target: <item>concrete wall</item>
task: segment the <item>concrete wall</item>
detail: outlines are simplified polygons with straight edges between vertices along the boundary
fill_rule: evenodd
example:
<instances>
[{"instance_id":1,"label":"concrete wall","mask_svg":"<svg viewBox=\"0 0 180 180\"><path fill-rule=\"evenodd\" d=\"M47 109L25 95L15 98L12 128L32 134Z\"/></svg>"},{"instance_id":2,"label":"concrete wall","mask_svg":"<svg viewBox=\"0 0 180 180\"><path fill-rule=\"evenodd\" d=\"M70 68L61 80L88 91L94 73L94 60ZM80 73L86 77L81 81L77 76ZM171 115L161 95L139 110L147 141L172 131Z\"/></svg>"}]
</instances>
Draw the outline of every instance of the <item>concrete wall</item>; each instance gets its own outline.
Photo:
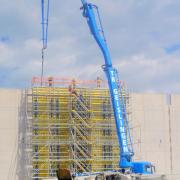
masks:
<instances>
[{"instance_id":1,"label":"concrete wall","mask_svg":"<svg viewBox=\"0 0 180 180\"><path fill-rule=\"evenodd\" d=\"M169 179L176 180L180 180L180 165L178 164L180 161L180 95L173 95L169 96L162 94L140 94L132 93L130 99L130 112L131 110L130 118L134 141L134 147L136 154L135 159L138 160L151 161L156 167L157 173L162 174L167 174Z\"/></svg>"},{"instance_id":2,"label":"concrete wall","mask_svg":"<svg viewBox=\"0 0 180 180\"><path fill-rule=\"evenodd\" d=\"M173 177L173 180L179 180L180 178L180 143L180 95L172 95L171 98L170 116L170 131L171 135L170 137L171 145L170 149L171 155L171 173Z\"/></svg>"},{"instance_id":3,"label":"concrete wall","mask_svg":"<svg viewBox=\"0 0 180 180\"><path fill-rule=\"evenodd\" d=\"M0 141L0 180L16 180L17 178L17 171L18 151L17 151L19 144L18 140L19 138L19 132L18 134L19 128L19 115L21 99L21 92L20 90L16 90L0 89Z\"/></svg>"},{"instance_id":4,"label":"concrete wall","mask_svg":"<svg viewBox=\"0 0 180 180\"><path fill-rule=\"evenodd\" d=\"M130 123L132 127L133 136L136 155L135 159L153 162L156 166L157 173L169 175L169 180L179 180L180 178L180 125L180 95L172 95L167 102L167 96L163 94L139 94L133 93L130 97L130 111L132 112L130 115ZM23 175L23 168L25 161L23 153L23 133L25 117L24 116L25 109L23 91L19 90L12 90L0 89L0 117L1 121L0 130L0 180L24 180Z\"/></svg>"}]
</instances>

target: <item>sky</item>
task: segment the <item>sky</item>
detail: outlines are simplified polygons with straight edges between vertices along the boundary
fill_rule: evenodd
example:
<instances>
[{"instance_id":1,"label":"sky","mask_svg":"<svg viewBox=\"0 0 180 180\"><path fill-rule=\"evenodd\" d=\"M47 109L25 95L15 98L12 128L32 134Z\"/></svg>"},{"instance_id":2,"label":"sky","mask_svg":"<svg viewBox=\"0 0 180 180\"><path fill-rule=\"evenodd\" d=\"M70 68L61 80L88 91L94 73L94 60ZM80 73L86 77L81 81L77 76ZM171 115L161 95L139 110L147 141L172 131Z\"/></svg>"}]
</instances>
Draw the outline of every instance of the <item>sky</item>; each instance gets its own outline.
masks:
<instances>
[{"instance_id":1,"label":"sky","mask_svg":"<svg viewBox=\"0 0 180 180\"><path fill-rule=\"evenodd\" d=\"M99 7L106 37L111 54L114 66L118 69L120 78L125 81L130 90L136 92L180 93L180 11L179 13L180 4L180 0L97 0L92 0L91 2L96 3ZM81 0L50 0L49 34L48 47L45 53L45 67L44 65L45 76L66 77L72 77L80 79L94 79L98 76L105 78L104 73L100 66L105 63L99 48L91 35L85 19L83 18L80 10L81 4ZM0 88L24 88L31 87L31 80L33 76L40 76L41 72L41 50L42 46L41 37L41 7L40 0L14 0L10 2L6 0L0 0L0 75Z\"/></svg>"}]
</instances>

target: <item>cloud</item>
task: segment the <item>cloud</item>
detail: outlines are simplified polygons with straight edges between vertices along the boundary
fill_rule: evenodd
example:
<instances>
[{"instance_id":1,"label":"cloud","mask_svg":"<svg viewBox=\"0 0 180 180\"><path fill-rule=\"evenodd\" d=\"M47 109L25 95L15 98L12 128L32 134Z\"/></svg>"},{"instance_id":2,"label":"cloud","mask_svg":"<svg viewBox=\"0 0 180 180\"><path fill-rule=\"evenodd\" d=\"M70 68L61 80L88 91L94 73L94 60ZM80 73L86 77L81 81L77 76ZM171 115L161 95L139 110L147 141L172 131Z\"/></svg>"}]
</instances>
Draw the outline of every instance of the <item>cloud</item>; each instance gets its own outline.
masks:
<instances>
[{"instance_id":1,"label":"cloud","mask_svg":"<svg viewBox=\"0 0 180 180\"><path fill-rule=\"evenodd\" d=\"M169 93L174 92L178 93L180 90L179 81L178 77L180 76L180 72L178 70L179 65L180 67L180 63L179 58L173 57L175 58L173 58L169 56L161 58L153 58L153 59L143 56L145 55L139 54L140 55L133 56L128 60L130 61L124 60L115 65L118 67L120 73L120 77L121 77L126 80L129 85L130 90L136 90L134 91L142 92L142 88L144 92L162 92Z\"/></svg>"},{"instance_id":2,"label":"cloud","mask_svg":"<svg viewBox=\"0 0 180 180\"><path fill-rule=\"evenodd\" d=\"M120 78L127 81L127 86L135 91L144 92L142 91L167 92L180 92L179 71L179 65L180 53L179 49L180 23L180 16L178 8L180 4L179 0L165 0L161 1L153 0L149 1L145 0L140 1L130 0L113 1L101 0L102 1L91 0L99 6L105 32L112 56L113 62L120 72ZM79 9L81 5L80 0L67 0L65 1L51 1L50 9L48 49L45 52L45 75L76 77L86 79L95 79L99 75L104 77L104 73L100 66L105 63L101 52L90 33L85 19L83 18ZM0 70L1 86L15 88L31 86L31 78L34 76L40 76L41 70L41 16L40 1L35 0L31 1L15 0L9 4L6 0L1 0L0 15Z\"/></svg>"}]
</instances>

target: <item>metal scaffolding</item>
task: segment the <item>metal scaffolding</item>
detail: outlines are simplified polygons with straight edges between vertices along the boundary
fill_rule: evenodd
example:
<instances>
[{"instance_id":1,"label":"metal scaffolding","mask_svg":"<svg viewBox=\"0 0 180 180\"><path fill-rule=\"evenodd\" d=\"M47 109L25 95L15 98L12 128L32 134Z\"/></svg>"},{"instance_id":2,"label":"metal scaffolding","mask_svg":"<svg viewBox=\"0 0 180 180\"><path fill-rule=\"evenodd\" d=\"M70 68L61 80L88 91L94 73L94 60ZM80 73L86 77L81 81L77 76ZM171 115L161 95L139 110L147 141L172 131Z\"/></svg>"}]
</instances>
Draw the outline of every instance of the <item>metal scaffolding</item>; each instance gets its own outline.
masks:
<instances>
[{"instance_id":1,"label":"metal scaffolding","mask_svg":"<svg viewBox=\"0 0 180 180\"><path fill-rule=\"evenodd\" d=\"M84 81L68 79L48 78L43 79L43 82L40 82L39 78L34 78L32 84L32 91L28 95L28 102L27 134L27 167L29 167L29 175L30 179L35 179L48 178L56 176L57 170L61 168L69 169L73 174L77 175L83 173L99 172L118 169L119 159L119 147L116 132L115 120L114 119L109 92L105 86L106 82L94 81ZM122 94L126 101L127 100L125 91L123 90Z\"/></svg>"}]
</instances>

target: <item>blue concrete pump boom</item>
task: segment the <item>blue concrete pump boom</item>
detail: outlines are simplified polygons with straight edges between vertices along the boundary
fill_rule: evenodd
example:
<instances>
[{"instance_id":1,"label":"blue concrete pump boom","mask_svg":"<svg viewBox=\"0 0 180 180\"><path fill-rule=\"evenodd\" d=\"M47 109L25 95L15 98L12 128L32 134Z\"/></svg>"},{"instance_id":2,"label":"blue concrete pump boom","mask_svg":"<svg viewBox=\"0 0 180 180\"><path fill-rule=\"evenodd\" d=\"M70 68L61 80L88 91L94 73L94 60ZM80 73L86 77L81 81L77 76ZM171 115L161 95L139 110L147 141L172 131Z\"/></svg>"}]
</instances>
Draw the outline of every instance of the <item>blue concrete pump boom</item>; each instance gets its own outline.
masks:
<instances>
[{"instance_id":1,"label":"blue concrete pump boom","mask_svg":"<svg viewBox=\"0 0 180 180\"><path fill-rule=\"evenodd\" d=\"M42 87L42 83L44 74L44 52L47 48L48 37L48 33L49 17L49 10L50 0L41 0L41 6L42 20L41 24L42 22L42 61L41 76L41 85Z\"/></svg>"},{"instance_id":2,"label":"blue concrete pump boom","mask_svg":"<svg viewBox=\"0 0 180 180\"><path fill-rule=\"evenodd\" d=\"M42 18L42 41L43 45L42 49L46 49L47 48L48 34L49 17L49 0L45 1L47 0L41 0L41 6L42 10L41 8Z\"/></svg>"},{"instance_id":3,"label":"blue concrete pump boom","mask_svg":"<svg viewBox=\"0 0 180 180\"><path fill-rule=\"evenodd\" d=\"M105 38L99 13L98 8L96 5L89 3L85 0L81 0L83 5L82 10L83 8L83 15L87 20L90 30L92 34L100 48L102 52L104 57L105 63L103 66L103 70L105 71L108 81L109 88L110 90L111 98L114 114L115 119L118 138L120 149L120 160L119 164L120 168L125 169L123 170L129 169L134 173L147 174L151 174L153 173L152 169L153 165L149 162L133 162L133 159L134 153L131 147L130 138L130 136L128 139L127 123L124 116L122 99L120 97L120 93L118 79L118 75L117 71L112 65L112 61L109 49Z\"/></svg>"}]
</instances>

